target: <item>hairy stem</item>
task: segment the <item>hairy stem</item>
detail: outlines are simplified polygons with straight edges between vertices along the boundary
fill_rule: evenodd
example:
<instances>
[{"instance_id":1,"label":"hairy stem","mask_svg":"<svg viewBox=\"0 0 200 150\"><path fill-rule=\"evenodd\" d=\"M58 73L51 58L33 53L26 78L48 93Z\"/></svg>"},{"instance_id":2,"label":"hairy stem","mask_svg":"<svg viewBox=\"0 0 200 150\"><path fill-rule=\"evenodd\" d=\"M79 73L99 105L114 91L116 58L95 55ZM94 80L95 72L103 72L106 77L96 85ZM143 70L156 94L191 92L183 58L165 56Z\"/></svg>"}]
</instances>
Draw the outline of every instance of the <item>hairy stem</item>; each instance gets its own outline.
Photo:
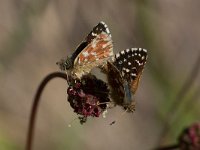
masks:
<instances>
[{"instance_id":1,"label":"hairy stem","mask_svg":"<svg viewBox=\"0 0 200 150\"><path fill-rule=\"evenodd\" d=\"M45 77L41 83L38 88L35 96L34 99L31 110L31 112L29 120L28 130L26 142L26 148L24 149L29 150L33 149L32 148L32 145L33 141L34 133L35 126L36 116L38 108L41 95L45 87L50 80L57 77L65 79L67 82L67 75L65 73L59 72L54 72L50 74Z\"/></svg>"}]
</instances>

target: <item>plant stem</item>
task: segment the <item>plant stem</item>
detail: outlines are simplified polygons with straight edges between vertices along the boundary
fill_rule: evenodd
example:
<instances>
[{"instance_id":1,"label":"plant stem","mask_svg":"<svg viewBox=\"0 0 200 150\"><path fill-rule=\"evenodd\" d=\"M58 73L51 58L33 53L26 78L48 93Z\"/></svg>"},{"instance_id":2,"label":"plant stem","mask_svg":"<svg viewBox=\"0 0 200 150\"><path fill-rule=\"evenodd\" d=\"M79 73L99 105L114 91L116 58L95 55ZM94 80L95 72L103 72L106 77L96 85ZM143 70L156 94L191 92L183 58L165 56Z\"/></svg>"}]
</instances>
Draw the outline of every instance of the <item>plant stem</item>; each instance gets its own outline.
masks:
<instances>
[{"instance_id":1,"label":"plant stem","mask_svg":"<svg viewBox=\"0 0 200 150\"><path fill-rule=\"evenodd\" d=\"M33 139L34 135L35 124L36 116L38 108L41 95L45 87L50 80L57 77L62 78L66 80L67 80L67 75L65 73L59 72L54 72L50 74L45 77L39 86L37 90L36 94L34 98L33 104L31 110L31 112L29 120L28 130L26 142L26 146L25 150L31 150L32 148Z\"/></svg>"}]
</instances>

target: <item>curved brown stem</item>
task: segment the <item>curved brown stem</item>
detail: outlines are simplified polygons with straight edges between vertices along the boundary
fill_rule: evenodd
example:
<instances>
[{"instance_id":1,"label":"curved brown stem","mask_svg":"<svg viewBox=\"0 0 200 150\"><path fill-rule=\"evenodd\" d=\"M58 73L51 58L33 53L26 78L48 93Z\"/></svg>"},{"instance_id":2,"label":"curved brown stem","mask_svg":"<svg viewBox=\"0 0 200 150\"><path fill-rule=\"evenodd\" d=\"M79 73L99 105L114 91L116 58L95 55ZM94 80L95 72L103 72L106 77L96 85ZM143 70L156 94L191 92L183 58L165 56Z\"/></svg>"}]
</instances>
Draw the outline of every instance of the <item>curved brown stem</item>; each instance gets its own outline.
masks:
<instances>
[{"instance_id":1,"label":"curved brown stem","mask_svg":"<svg viewBox=\"0 0 200 150\"><path fill-rule=\"evenodd\" d=\"M36 116L38 108L41 95L47 83L52 79L57 77L62 78L66 80L67 80L67 75L65 73L59 72L54 72L50 74L45 77L39 86L37 90L36 94L34 98L33 104L31 110L31 112L29 120L28 130L26 142L26 146L25 150L31 150L32 148L33 139L34 135L35 124Z\"/></svg>"}]
</instances>

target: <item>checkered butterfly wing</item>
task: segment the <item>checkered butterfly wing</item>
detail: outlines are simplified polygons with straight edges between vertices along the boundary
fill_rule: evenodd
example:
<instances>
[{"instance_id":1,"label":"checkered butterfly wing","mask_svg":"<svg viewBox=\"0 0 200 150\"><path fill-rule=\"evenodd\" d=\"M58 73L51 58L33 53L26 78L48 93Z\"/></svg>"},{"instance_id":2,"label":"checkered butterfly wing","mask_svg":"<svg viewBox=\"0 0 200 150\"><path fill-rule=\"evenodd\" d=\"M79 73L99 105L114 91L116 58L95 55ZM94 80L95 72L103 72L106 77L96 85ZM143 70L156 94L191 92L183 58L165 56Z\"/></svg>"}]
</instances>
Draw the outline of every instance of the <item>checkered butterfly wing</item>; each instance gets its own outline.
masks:
<instances>
[{"instance_id":1,"label":"checkered butterfly wing","mask_svg":"<svg viewBox=\"0 0 200 150\"><path fill-rule=\"evenodd\" d=\"M109 62L107 63L108 77L108 81L112 88L111 89L111 95L115 103L122 106L130 111L134 111L134 103L132 95L136 92L140 79L143 70L147 59L147 50L140 48L130 48L132 49L127 49L122 51L118 53L114 56L113 62Z\"/></svg>"},{"instance_id":2,"label":"checkered butterfly wing","mask_svg":"<svg viewBox=\"0 0 200 150\"><path fill-rule=\"evenodd\" d=\"M83 77L81 76L90 72L92 68L99 66L104 65L111 56L113 56L113 45L110 32L107 26L104 22L100 22L97 26L94 27L92 31L91 31L83 42L78 46L76 50L72 55L70 59L71 64L70 65L66 70L70 70L70 74L74 77L80 78Z\"/></svg>"}]
</instances>

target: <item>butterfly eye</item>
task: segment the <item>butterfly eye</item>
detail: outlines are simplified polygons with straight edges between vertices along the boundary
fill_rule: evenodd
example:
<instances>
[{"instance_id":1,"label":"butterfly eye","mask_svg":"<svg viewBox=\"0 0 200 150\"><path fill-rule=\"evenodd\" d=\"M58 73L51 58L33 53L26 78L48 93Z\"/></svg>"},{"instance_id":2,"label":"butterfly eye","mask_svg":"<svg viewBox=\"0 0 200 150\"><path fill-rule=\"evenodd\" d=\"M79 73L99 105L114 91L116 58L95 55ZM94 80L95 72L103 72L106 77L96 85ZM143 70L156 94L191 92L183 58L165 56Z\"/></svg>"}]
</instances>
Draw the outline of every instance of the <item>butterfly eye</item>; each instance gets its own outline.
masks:
<instances>
[{"instance_id":1,"label":"butterfly eye","mask_svg":"<svg viewBox=\"0 0 200 150\"><path fill-rule=\"evenodd\" d=\"M71 58L67 57L67 59L62 59L58 62L56 63L60 68L60 69L64 71L67 70L68 70L73 67L73 66Z\"/></svg>"},{"instance_id":2,"label":"butterfly eye","mask_svg":"<svg viewBox=\"0 0 200 150\"><path fill-rule=\"evenodd\" d=\"M67 57L66 61L64 62L65 70L67 70L73 67L72 61L71 58Z\"/></svg>"}]
</instances>

